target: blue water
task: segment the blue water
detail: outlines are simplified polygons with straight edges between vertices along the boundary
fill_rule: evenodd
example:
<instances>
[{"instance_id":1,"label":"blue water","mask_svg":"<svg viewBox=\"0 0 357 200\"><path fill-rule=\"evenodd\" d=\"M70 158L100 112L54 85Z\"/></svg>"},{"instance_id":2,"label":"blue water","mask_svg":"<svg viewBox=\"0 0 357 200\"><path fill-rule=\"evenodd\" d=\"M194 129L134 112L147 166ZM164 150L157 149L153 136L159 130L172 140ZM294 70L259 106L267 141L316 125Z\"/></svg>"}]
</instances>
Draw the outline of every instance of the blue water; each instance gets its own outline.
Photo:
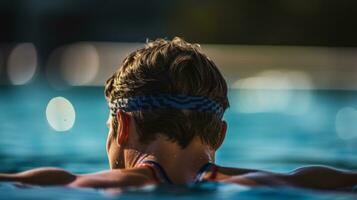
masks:
<instances>
[{"instance_id":1,"label":"blue water","mask_svg":"<svg viewBox=\"0 0 357 200\"><path fill-rule=\"evenodd\" d=\"M283 98L285 94L290 96L288 107L278 107L274 110L258 112L248 112L240 107L240 96L254 96L258 91L230 90L231 107L224 117L229 125L228 134L225 142L219 151L217 157L218 164L236 167L248 167L283 172L287 172L302 165L319 164L357 171L357 137L343 139L337 134L335 125L336 115L341 108L348 107L357 108L357 92L320 90L269 91L263 99L268 105L276 106L270 99ZM105 145L107 130L105 123L108 115L108 110L103 94L103 87L75 87L62 90L55 90L43 85L36 84L18 87L0 86L0 172L18 172L36 167L47 166L61 167L76 173L88 173L108 169ZM148 188L137 191L125 192L118 196L111 196L95 190L77 190L58 187L48 188L18 188L15 184L1 183L0 188L0 199L47 199L51 197L55 199L102 199L115 198L136 199L144 197L148 199L195 199L202 198L225 199L239 198L246 199L274 199L278 198L287 199L353 199L357 197L353 194L321 192L287 188L273 189L269 188L251 189L233 185L204 185L194 188L190 187L162 188ZM45 111L49 100L57 96L62 96L68 99L74 106L76 113L76 119L74 127L69 131L60 133L53 130L47 122ZM297 108L293 112L287 108Z\"/></svg>"}]
</instances>

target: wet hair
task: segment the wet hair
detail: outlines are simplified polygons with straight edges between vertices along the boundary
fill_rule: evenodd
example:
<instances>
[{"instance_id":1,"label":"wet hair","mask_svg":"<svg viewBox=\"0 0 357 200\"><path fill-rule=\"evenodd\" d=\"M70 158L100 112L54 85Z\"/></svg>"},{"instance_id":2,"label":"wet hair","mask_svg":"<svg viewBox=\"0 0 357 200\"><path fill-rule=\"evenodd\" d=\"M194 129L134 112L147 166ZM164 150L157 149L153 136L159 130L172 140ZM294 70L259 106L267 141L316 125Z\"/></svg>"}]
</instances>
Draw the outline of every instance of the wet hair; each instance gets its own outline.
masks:
<instances>
[{"instance_id":1,"label":"wet hair","mask_svg":"<svg viewBox=\"0 0 357 200\"><path fill-rule=\"evenodd\" d=\"M227 95L227 86L226 82L215 64L211 59L201 52L199 45L195 44L191 44L178 37L171 40L159 39L152 41L146 43L144 47L133 52L126 57L117 71L107 80L105 88L105 95L109 103L119 98L160 94L178 94L196 96L204 96L220 104L224 111L229 107ZM218 145L221 129L222 117L211 113L191 110L169 109L156 109L152 110L140 110L132 112L140 142L146 144L155 139L160 134L164 135L171 141L176 142L184 149L195 137L199 137L202 142L214 148ZM114 129L119 125L114 117Z\"/></svg>"}]
</instances>

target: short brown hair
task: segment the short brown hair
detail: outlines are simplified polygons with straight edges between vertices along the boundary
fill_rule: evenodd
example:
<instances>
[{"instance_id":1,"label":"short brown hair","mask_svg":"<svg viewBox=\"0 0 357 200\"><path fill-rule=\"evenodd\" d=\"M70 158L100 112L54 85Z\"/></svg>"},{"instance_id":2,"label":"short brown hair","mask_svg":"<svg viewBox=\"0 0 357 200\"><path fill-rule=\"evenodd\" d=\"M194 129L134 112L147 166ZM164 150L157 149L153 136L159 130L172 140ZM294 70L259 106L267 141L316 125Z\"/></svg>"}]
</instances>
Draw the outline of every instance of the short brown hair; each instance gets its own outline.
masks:
<instances>
[{"instance_id":1,"label":"short brown hair","mask_svg":"<svg viewBox=\"0 0 357 200\"><path fill-rule=\"evenodd\" d=\"M126 98L136 96L141 96L164 93L167 94L181 94L195 96L203 96L215 101L221 105L225 111L229 106L227 95L227 84L217 67L209 58L200 51L199 45L195 44L191 44L176 36L173 40L158 39L151 42L147 42L144 47L133 52L125 58L121 66L106 82L105 93L107 100L110 102L118 98ZM169 140L177 142L183 149L191 142L193 138L198 137L212 148L217 145L219 138L219 134L221 127L221 118L212 113L175 109L159 109L155 110L142 110L132 112L141 142L146 143L156 138L157 134L162 134L168 137Z\"/></svg>"}]
</instances>

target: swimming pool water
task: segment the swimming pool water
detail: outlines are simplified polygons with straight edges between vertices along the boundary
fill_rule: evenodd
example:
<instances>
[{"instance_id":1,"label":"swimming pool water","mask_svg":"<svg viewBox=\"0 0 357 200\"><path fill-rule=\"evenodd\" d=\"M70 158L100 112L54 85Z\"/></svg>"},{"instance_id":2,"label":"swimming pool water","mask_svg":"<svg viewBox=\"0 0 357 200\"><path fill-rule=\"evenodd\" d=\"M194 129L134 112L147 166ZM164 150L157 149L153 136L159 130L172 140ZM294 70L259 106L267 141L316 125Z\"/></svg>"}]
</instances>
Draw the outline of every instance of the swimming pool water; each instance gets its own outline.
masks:
<instances>
[{"instance_id":1,"label":"swimming pool water","mask_svg":"<svg viewBox=\"0 0 357 200\"><path fill-rule=\"evenodd\" d=\"M242 199L246 200L267 199L290 199L294 200L301 199L315 199L319 200L338 199L355 199L357 195L350 193L342 193L322 192L288 188L253 188L255 189L243 188L235 185L219 184L213 184L208 183L195 186L160 186L154 187L150 186L145 188L137 189L129 189L120 193L114 194L110 194L100 191L92 189L74 189L59 187L52 187L44 188L36 187L20 189L13 185L9 184L0 184L0 190L1 194L0 199L37 199L41 200L54 199L84 199L88 200L95 199L122 199L135 200L144 198L148 200L167 199L188 200L208 199Z\"/></svg>"},{"instance_id":2,"label":"swimming pool water","mask_svg":"<svg viewBox=\"0 0 357 200\"><path fill-rule=\"evenodd\" d=\"M237 167L247 167L270 170L281 172L286 172L302 165L321 164L357 171L357 134L351 130L351 136L347 139L341 136L336 130L336 116L342 108L348 107L357 109L357 91L305 90L282 91L276 90L266 91L244 90L231 90L229 95L231 107L224 117L227 121L229 126L227 138L224 144L217 154L217 164ZM107 130L105 123L108 115L108 110L103 94L103 87L74 87L63 90L56 90L40 84L34 84L25 86L0 86L0 172L16 172L42 166L48 166L61 167L76 173L86 173L108 169L106 157L105 145ZM357 196L338 193L324 193L294 189L250 189L229 185L204 185L201 193L197 192L197 188L159 188L142 191L126 192L119 196L128 199L135 199L144 197L150 199L170 198L177 199L194 199L203 198L226 199L236 198L253 199L282 197L284 199L327 199L340 198L353 199ZM50 197L55 199L74 198L78 199L119 198L118 196L110 197L94 190L76 190L57 187L53 188L33 188L21 189L11 184L1 183L0 188L0 198L11 199L46 199ZM46 105L55 96L63 96L73 104L76 112L76 120L73 128L66 132L56 132L48 125L46 117Z\"/></svg>"}]
</instances>

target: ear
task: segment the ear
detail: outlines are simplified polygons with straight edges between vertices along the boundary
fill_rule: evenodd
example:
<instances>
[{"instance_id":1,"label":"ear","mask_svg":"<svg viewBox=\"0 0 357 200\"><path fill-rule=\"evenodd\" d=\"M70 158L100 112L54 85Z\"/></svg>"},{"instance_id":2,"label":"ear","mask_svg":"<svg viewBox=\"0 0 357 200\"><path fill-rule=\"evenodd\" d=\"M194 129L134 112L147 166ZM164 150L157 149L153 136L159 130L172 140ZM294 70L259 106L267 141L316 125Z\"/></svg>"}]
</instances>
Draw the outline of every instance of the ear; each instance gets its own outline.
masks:
<instances>
[{"instance_id":1,"label":"ear","mask_svg":"<svg viewBox=\"0 0 357 200\"><path fill-rule=\"evenodd\" d=\"M117 138L117 144L120 145L124 145L127 143L128 139L130 123L130 116L129 116L125 113L121 111L119 111L116 116L117 118L118 123Z\"/></svg>"},{"instance_id":2,"label":"ear","mask_svg":"<svg viewBox=\"0 0 357 200\"><path fill-rule=\"evenodd\" d=\"M227 125L226 121L223 120L221 124L221 129L219 135L218 141L216 146L215 149L216 150L218 150L222 144L225 138L227 129Z\"/></svg>"}]
</instances>

